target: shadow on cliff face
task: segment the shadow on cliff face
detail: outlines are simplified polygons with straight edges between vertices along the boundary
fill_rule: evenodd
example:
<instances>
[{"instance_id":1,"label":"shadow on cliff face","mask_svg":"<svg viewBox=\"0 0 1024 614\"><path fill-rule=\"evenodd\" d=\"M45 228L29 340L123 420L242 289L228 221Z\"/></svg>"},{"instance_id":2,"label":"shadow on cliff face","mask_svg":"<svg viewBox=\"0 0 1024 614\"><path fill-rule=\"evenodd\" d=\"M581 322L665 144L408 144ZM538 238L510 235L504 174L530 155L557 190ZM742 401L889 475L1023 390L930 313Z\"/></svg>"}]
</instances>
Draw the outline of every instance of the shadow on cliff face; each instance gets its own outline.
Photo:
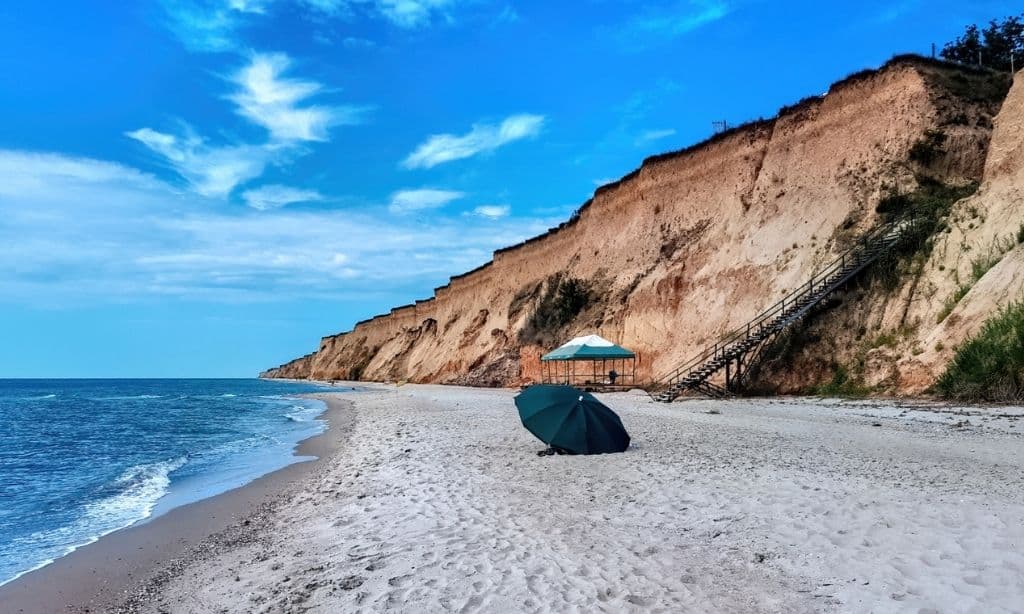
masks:
<instances>
[{"instance_id":1,"label":"shadow on cliff face","mask_svg":"<svg viewBox=\"0 0 1024 614\"><path fill-rule=\"evenodd\" d=\"M508 313L521 313L524 307L532 303L532 310L517 335L519 343L551 348L564 342L571 333L586 325L600 325L610 282L602 273L589 281L560 273L556 273L540 284L532 284L523 288L513 298Z\"/></svg>"}]
</instances>

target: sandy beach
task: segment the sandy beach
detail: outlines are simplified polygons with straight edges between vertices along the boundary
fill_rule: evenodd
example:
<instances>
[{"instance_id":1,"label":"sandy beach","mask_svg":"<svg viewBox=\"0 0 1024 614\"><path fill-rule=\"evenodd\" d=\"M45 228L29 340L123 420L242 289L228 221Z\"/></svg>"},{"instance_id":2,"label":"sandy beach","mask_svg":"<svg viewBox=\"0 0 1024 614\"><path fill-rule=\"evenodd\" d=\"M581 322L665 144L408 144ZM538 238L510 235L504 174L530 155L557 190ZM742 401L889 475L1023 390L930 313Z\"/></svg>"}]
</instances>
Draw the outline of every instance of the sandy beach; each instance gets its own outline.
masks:
<instances>
[{"instance_id":1,"label":"sandy beach","mask_svg":"<svg viewBox=\"0 0 1024 614\"><path fill-rule=\"evenodd\" d=\"M959 408L909 403L788 399L653 403L641 392L601 395L621 415L635 442L627 453L594 457L536 456L543 446L521 427L511 401L515 391L410 385L401 387L376 386L336 397L352 404L348 410L332 401L331 450L321 449L322 460L247 503L213 535L185 544L126 579L104 560L94 573L122 586L91 609L130 612L622 612L1017 612L1024 597L1024 450L1018 408ZM33 605L20 591L22 611L76 611L62 607L72 596ZM60 563L25 578L60 579ZM168 513L163 530L184 530ZM160 527L159 520L138 528L140 534Z\"/></svg>"}]
</instances>

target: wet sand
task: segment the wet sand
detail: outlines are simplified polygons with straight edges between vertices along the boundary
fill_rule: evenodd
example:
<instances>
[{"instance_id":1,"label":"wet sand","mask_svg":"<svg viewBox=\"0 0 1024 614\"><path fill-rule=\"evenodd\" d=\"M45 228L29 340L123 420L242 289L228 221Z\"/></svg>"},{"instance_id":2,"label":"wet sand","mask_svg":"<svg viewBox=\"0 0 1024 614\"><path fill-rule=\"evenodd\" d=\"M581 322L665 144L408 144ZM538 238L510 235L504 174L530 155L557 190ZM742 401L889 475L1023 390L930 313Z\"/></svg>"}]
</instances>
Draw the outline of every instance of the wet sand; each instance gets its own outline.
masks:
<instances>
[{"instance_id":1,"label":"wet sand","mask_svg":"<svg viewBox=\"0 0 1024 614\"><path fill-rule=\"evenodd\" d=\"M304 477L324 467L343 444L351 430L352 411L343 396L317 394L307 396L325 401L328 406L321 418L327 420L329 427L325 432L302 442L295 453L300 456L315 456L316 460L294 463L233 490L174 509L158 517L109 534L90 544L84 546L44 567L24 575L0 588L0 613L108 612L116 609L128 599L129 589L136 588L162 570L196 559L200 551L212 549L219 539L244 539L244 528L262 514L266 514L274 501L301 484Z\"/></svg>"}]
</instances>

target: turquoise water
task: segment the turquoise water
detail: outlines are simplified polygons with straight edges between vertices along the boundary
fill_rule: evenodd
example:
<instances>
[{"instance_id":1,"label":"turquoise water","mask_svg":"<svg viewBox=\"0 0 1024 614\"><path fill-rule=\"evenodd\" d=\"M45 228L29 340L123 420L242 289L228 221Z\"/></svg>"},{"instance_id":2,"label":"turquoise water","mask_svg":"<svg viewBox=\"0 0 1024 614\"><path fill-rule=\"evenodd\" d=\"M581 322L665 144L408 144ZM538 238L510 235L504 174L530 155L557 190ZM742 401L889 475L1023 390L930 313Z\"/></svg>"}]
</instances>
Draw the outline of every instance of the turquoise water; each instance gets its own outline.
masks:
<instances>
[{"instance_id":1,"label":"turquoise water","mask_svg":"<svg viewBox=\"0 0 1024 614\"><path fill-rule=\"evenodd\" d=\"M178 506L231 489L300 459L293 454L297 443L324 430L326 424L318 418L325 408L321 401L294 398L290 395L337 388L258 380L0 380L0 585L109 533Z\"/></svg>"}]
</instances>

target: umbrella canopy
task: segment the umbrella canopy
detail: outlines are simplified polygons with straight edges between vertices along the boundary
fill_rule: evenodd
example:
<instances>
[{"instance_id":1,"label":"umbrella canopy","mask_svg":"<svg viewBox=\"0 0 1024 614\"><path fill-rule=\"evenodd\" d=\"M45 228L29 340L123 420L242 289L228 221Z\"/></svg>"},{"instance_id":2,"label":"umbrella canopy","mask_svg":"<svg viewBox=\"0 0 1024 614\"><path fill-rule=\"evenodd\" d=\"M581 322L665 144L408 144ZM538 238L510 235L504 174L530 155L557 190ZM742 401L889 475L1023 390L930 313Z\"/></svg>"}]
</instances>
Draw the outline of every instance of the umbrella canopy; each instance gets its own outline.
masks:
<instances>
[{"instance_id":1,"label":"umbrella canopy","mask_svg":"<svg viewBox=\"0 0 1024 614\"><path fill-rule=\"evenodd\" d=\"M597 335L589 335L575 338L542 357L542 361L565 360L593 360L610 359L614 360L634 358L635 354L631 351L615 344Z\"/></svg>"},{"instance_id":2,"label":"umbrella canopy","mask_svg":"<svg viewBox=\"0 0 1024 614\"><path fill-rule=\"evenodd\" d=\"M596 454L625 451L631 440L619 417L614 412L591 395L569 386L557 385L533 385L517 395L514 400L524 426L544 443L576 454Z\"/></svg>"}]
</instances>

